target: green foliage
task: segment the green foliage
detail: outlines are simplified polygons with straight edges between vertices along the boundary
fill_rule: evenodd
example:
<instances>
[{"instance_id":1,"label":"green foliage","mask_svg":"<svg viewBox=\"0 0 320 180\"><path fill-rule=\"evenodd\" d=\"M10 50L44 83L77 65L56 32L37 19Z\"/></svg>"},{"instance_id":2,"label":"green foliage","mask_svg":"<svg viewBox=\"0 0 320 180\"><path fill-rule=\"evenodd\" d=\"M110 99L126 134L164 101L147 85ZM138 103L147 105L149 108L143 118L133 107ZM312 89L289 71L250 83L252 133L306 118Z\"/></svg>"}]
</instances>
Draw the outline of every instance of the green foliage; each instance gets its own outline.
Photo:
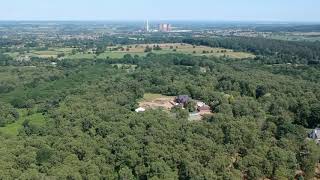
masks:
<instances>
[{"instance_id":1,"label":"green foliage","mask_svg":"<svg viewBox=\"0 0 320 180\"><path fill-rule=\"evenodd\" d=\"M36 154L36 160L38 164L42 164L48 162L52 156L53 154L52 150L48 148L42 148L38 150Z\"/></svg>"},{"instance_id":2,"label":"green foliage","mask_svg":"<svg viewBox=\"0 0 320 180\"><path fill-rule=\"evenodd\" d=\"M192 101L188 101L185 108L190 112L195 112L196 110L196 102Z\"/></svg>"},{"instance_id":3,"label":"green foliage","mask_svg":"<svg viewBox=\"0 0 320 180\"><path fill-rule=\"evenodd\" d=\"M147 45L144 51L145 53L152 52L152 48L148 46Z\"/></svg>"},{"instance_id":4,"label":"green foliage","mask_svg":"<svg viewBox=\"0 0 320 180\"><path fill-rule=\"evenodd\" d=\"M227 37L223 38L217 37L219 38L203 39L205 38L193 39L184 39L183 41L184 43L200 45L215 47L219 47L236 50L237 51L247 51L259 55L268 56L272 56L272 58L268 59L261 58L269 63L294 63L315 64L319 64L320 51L319 50L320 46L318 42L292 41L283 41L279 40L267 39L259 37Z\"/></svg>"},{"instance_id":5,"label":"green foliage","mask_svg":"<svg viewBox=\"0 0 320 180\"><path fill-rule=\"evenodd\" d=\"M308 123L309 127L313 127L318 126L320 125L320 103L315 103L317 104L312 104L311 106L311 110L310 119Z\"/></svg>"},{"instance_id":6,"label":"green foliage","mask_svg":"<svg viewBox=\"0 0 320 180\"><path fill-rule=\"evenodd\" d=\"M181 119L187 119L189 116L189 110L187 109L182 108L184 107L177 106L175 108L174 106L171 110L172 113L175 113L176 117L176 118Z\"/></svg>"},{"instance_id":7,"label":"green foliage","mask_svg":"<svg viewBox=\"0 0 320 180\"><path fill-rule=\"evenodd\" d=\"M13 123L19 119L19 114L17 110L13 108L10 104L0 103L0 127L3 127L7 125L8 124L9 124Z\"/></svg>"},{"instance_id":8,"label":"green foliage","mask_svg":"<svg viewBox=\"0 0 320 180\"><path fill-rule=\"evenodd\" d=\"M308 143L303 146L302 145L299 155L301 169L305 172L305 175L306 179L309 179L313 177L314 176L314 172L315 166L319 161L320 157L320 151L319 147L312 142L306 142Z\"/></svg>"},{"instance_id":9,"label":"green foliage","mask_svg":"<svg viewBox=\"0 0 320 180\"><path fill-rule=\"evenodd\" d=\"M256 98L259 98L267 94L267 88L263 86L258 86L256 90Z\"/></svg>"},{"instance_id":10,"label":"green foliage","mask_svg":"<svg viewBox=\"0 0 320 180\"><path fill-rule=\"evenodd\" d=\"M4 127L0 127L0 179L163 179L240 179L244 177L251 179L267 178L274 179L293 179L297 170L302 169L308 178L313 176L312 168L319 160L319 147L313 142L306 142L306 127L315 128L319 123L320 115L319 100L320 96L318 84L305 78L298 78L287 74L275 73L251 60L230 61L227 57L195 57L190 55L172 54L159 55L150 53L145 57L127 55L122 59L70 60L66 59L59 61L55 70L40 65L35 69L25 69L17 67L0 69L6 80L0 94L0 121ZM175 96L185 94L196 100L200 100L211 106L214 114L196 122L188 121L189 113L195 111L195 102L189 101L185 108L177 107L170 112L150 109L142 113L135 113L139 100L156 94ZM238 42L241 38L222 43L221 46L230 46L235 49L231 43L236 42L239 50L248 42ZM273 50L269 53L259 48L246 50L274 58ZM92 43L86 45L90 47L105 47ZM269 47L264 41L253 41ZM285 47L279 51L285 55ZM127 67L134 67L129 72ZM9 137L5 132L11 132Z\"/></svg>"},{"instance_id":11,"label":"green foliage","mask_svg":"<svg viewBox=\"0 0 320 180\"><path fill-rule=\"evenodd\" d=\"M153 50L158 51L163 49L158 45L155 45L157 46L153 47Z\"/></svg>"}]
</instances>

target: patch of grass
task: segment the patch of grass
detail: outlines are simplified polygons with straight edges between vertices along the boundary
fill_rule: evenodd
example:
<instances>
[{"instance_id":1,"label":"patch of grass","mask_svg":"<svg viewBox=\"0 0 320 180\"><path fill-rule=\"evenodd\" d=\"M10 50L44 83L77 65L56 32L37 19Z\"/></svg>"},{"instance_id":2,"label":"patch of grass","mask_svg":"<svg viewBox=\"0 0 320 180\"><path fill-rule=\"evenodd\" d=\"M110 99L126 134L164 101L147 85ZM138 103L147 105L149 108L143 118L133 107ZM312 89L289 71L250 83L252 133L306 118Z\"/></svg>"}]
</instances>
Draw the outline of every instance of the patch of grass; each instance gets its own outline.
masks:
<instances>
[{"instance_id":1,"label":"patch of grass","mask_svg":"<svg viewBox=\"0 0 320 180\"><path fill-rule=\"evenodd\" d=\"M255 55L244 52L235 52L231 51L231 52L226 53L226 56L232 58L238 59L251 58L255 58Z\"/></svg>"},{"instance_id":2,"label":"patch of grass","mask_svg":"<svg viewBox=\"0 0 320 180\"><path fill-rule=\"evenodd\" d=\"M220 57L224 56L236 59L251 58L256 57L252 54L244 52L234 52L233 50L220 48L215 48L204 46L193 46L189 44L171 43L165 43L163 44L136 44L121 46L123 48L119 48L120 46L107 47L105 52L97 56L93 54L83 53L79 53L72 55L67 56L67 58L76 59L92 59L95 57L104 59L108 58L115 59L123 58L127 54L134 56L136 55L141 56L145 56L149 53L144 52L145 48L148 46L152 48L155 46L160 46L161 50L153 50L152 53L159 54L173 53L182 54L188 54L198 56L211 56ZM112 50L117 49L119 50Z\"/></svg>"},{"instance_id":3,"label":"patch of grass","mask_svg":"<svg viewBox=\"0 0 320 180\"><path fill-rule=\"evenodd\" d=\"M147 101L151 101L158 98L170 98L170 96L166 96L161 94L147 93L145 93L143 99L141 100Z\"/></svg>"},{"instance_id":4,"label":"patch of grass","mask_svg":"<svg viewBox=\"0 0 320 180\"><path fill-rule=\"evenodd\" d=\"M123 55L129 54L133 56L137 55L140 56L144 56L148 53L140 52L130 52L122 51L124 52L110 51L112 52L108 51L104 53L103 53L98 56L98 58L104 58L104 59L108 57L112 59L117 59L122 58L125 56Z\"/></svg>"},{"instance_id":5,"label":"patch of grass","mask_svg":"<svg viewBox=\"0 0 320 180\"><path fill-rule=\"evenodd\" d=\"M59 53L59 52L51 50L48 50L44 51L32 51L29 53L26 54L32 57L48 58L52 57L55 58L56 58Z\"/></svg>"},{"instance_id":6,"label":"patch of grass","mask_svg":"<svg viewBox=\"0 0 320 180\"><path fill-rule=\"evenodd\" d=\"M4 127L0 127L0 133L1 133L5 135L14 136L18 135L18 132L20 128L21 128L26 116L27 116L27 110L25 109L19 109L18 111L20 116L18 120L14 123L8 125Z\"/></svg>"},{"instance_id":7,"label":"patch of grass","mask_svg":"<svg viewBox=\"0 0 320 180\"><path fill-rule=\"evenodd\" d=\"M111 65L115 66L119 68L130 69L134 69L138 66L137 65L125 64L124 64L113 64Z\"/></svg>"},{"instance_id":8,"label":"patch of grass","mask_svg":"<svg viewBox=\"0 0 320 180\"><path fill-rule=\"evenodd\" d=\"M73 49L76 49L74 48L70 48L64 47L66 48L51 48L48 50L54 51L58 53L67 53L65 54L71 53Z\"/></svg>"},{"instance_id":9,"label":"patch of grass","mask_svg":"<svg viewBox=\"0 0 320 180\"><path fill-rule=\"evenodd\" d=\"M139 102L146 101L150 101L150 102L156 99L163 98L171 99L175 97L176 96L168 96L160 94L148 93L146 93L142 96L144 97L140 99Z\"/></svg>"},{"instance_id":10,"label":"patch of grass","mask_svg":"<svg viewBox=\"0 0 320 180\"><path fill-rule=\"evenodd\" d=\"M9 52L7 53L3 53L7 55L8 55L13 58L16 58L20 55L19 54L18 52Z\"/></svg>"},{"instance_id":11,"label":"patch of grass","mask_svg":"<svg viewBox=\"0 0 320 180\"><path fill-rule=\"evenodd\" d=\"M32 124L36 125L41 126L45 125L45 117L40 113L35 113L37 114L33 114L31 115L26 117L26 119L29 119L31 124Z\"/></svg>"},{"instance_id":12,"label":"patch of grass","mask_svg":"<svg viewBox=\"0 0 320 180\"><path fill-rule=\"evenodd\" d=\"M113 67L117 67L118 69L122 69L127 71L128 73L133 72L136 70L137 66L138 65L123 64L113 64L112 63Z\"/></svg>"},{"instance_id":13,"label":"patch of grass","mask_svg":"<svg viewBox=\"0 0 320 180\"><path fill-rule=\"evenodd\" d=\"M100 58L104 59L108 58L115 59L119 59L124 57L124 55L129 54L133 56L137 55L140 56L146 56L145 48L148 46L152 48L156 46L160 46L161 50L153 50L152 52L156 54L177 53L188 54L198 56L210 56L221 57L223 56L236 59L251 58L256 57L252 54L244 52L234 52L233 50L220 48L215 48L204 46L193 46L189 44L171 43L164 43L162 44L137 44L127 45L121 46L123 48L118 48L118 50L113 50L120 46L106 47L106 51L98 56L94 54L86 52L82 53L77 53L73 55L71 53L74 48L51 48L47 50L40 51L36 50L32 50L28 53L23 54L22 56L26 55L32 57L49 58L51 57L56 58L60 53L64 53L66 58L71 59L89 59ZM15 52L16 53L5 53L14 58L20 57L19 53Z\"/></svg>"},{"instance_id":14,"label":"patch of grass","mask_svg":"<svg viewBox=\"0 0 320 180\"><path fill-rule=\"evenodd\" d=\"M280 40L295 41L320 41L320 34L319 32L315 32L299 33L292 33L288 32L290 33L273 33L270 35L265 38L267 38Z\"/></svg>"},{"instance_id":15,"label":"patch of grass","mask_svg":"<svg viewBox=\"0 0 320 180\"><path fill-rule=\"evenodd\" d=\"M235 52L232 50L220 48L215 48L204 46L193 46L189 44L171 43L165 43L163 44L135 44L122 46L117 50L111 50L121 46L118 46L106 47L106 51L98 56L94 54L85 52L86 53L77 53L73 55L71 53L74 48L51 48L47 50L41 51L36 50L32 50L28 53L24 54L25 55L33 57L49 58L51 57L56 58L60 53L64 53L66 58L73 59L94 59L95 57L104 59L108 58L115 59L123 58L124 55L129 54L133 56L137 55L140 56L144 56L148 54L144 51L147 46L152 48L155 46L160 46L161 50L153 50L152 52L157 54L176 53L189 54L197 56L212 56L219 57L224 56L237 59L256 57L254 55L249 53L243 52ZM6 53L15 59L19 56L19 53Z\"/></svg>"},{"instance_id":16,"label":"patch of grass","mask_svg":"<svg viewBox=\"0 0 320 180\"><path fill-rule=\"evenodd\" d=\"M28 115L28 110L26 109L20 109L18 110L20 116L18 120L14 123L8 125L4 127L0 127L0 134L11 137L16 136L18 135L19 131L22 127L23 126L23 122L27 119L29 119L31 124L42 126L44 125L46 121L44 116L40 113L32 114L33 115Z\"/></svg>"},{"instance_id":17,"label":"patch of grass","mask_svg":"<svg viewBox=\"0 0 320 180\"><path fill-rule=\"evenodd\" d=\"M142 98L138 101L139 103L139 107L142 107L146 109L161 109L165 111L170 112L170 111L173 106L174 105L170 102L174 100L174 96L167 96L159 94L147 93L145 93L143 98Z\"/></svg>"},{"instance_id":18,"label":"patch of grass","mask_svg":"<svg viewBox=\"0 0 320 180\"><path fill-rule=\"evenodd\" d=\"M188 120L191 121L200 121L202 118L200 115L196 114L190 114Z\"/></svg>"},{"instance_id":19,"label":"patch of grass","mask_svg":"<svg viewBox=\"0 0 320 180\"><path fill-rule=\"evenodd\" d=\"M71 59L93 59L95 55L93 54L84 54L78 53L74 55L70 55L66 56L66 58Z\"/></svg>"},{"instance_id":20,"label":"patch of grass","mask_svg":"<svg viewBox=\"0 0 320 180\"><path fill-rule=\"evenodd\" d=\"M28 52L25 52L21 54L18 53L20 52L16 52L4 53L14 58L18 58L20 56L26 56L35 57L44 58L48 58L52 57L53 58L57 58L58 54L64 53L67 57L71 53L74 48L50 48L47 50L32 50Z\"/></svg>"}]
</instances>

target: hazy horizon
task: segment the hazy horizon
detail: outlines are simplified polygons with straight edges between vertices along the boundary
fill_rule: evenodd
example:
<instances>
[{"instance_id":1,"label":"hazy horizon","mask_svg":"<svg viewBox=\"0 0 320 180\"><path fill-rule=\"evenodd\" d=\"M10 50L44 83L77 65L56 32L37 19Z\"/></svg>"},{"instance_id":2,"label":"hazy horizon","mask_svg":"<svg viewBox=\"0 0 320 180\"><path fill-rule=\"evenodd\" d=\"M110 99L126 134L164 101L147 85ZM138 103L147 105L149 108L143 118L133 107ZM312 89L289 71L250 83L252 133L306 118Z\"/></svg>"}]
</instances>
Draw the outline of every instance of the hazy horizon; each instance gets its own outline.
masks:
<instances>
[{"instance_id":1,"label":"hazy horizon","mask_svg":"<svg viewBox=\"0 0 320 180\"><path fill-rule=\"evenodd\" d=\"M109 23L119 23L123 22L136 23L146 22L146 20L148 20L150 24L151 23L170 22L178 22L185 23L183 22L206 23L233 23L254 24L304 24L320 24L320 20L318 21L284 21L278 20L280 21L273 20L275 21L269 20L271 21L265 20L201 20L203 19L193 20L184 19L182 20L176 19L138 19L132 20L128 19L128 20L124 19L114 20L93 20L95 19L89 20L83 20L79 19L75 20L59 20L45 19L41 20L19 19L16 20L12 19L0 19L0 22L88 22L95 23L93 22L102 23L104 22Z\"/></svg>"},{"instance_id":2,"label":"hazy horizon","mask_svg":"<svg viewBox=\"0 0 320 180\"><path fill-rule=\"evenodd\" d=\"M108 2L101 0L94 0L90 1L80 0L71 0L67 1L59 0L54 1L44 0L31 0L25 1L13 0L9 1L5 0L1 3L0 12L0 21L141 21L147 19L151 21L182 21L239 22L320 22L320 11L317 10L320 5L320 1L310 0L301 1L299 0L280 0L282 1L271 0L264 2L259 1L253 2L249 0L229 0L223 1L211 0L185 1L179 0L173 1L165 0L154 2L143 0L130 1L126 0L119 2Z\"/></svg>"}]
</instances>

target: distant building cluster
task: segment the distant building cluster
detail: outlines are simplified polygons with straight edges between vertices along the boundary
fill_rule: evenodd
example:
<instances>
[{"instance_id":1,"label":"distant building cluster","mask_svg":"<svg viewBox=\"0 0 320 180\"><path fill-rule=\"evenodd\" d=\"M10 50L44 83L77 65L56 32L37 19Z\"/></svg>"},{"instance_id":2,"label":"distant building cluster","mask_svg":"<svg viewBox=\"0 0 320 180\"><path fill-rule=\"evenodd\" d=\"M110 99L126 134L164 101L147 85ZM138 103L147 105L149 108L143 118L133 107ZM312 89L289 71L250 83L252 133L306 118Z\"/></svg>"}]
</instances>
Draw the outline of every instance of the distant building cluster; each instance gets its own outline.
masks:
<instances>
[{"instance_id":1,"label":"distant building cluster","mask_svg":"<svg viewBox=\"0 0 320 180\"><path fill-rule=\"evenodd\" d=\"M147 32L171 32L172 30L172 25L167 23L162 23L158 25L158 28L152 28L152 26L150 26L148 19L146 22L145 20L144 31Z\"/></svg>"},{"instance_id":2,"label":"distant building cluster","mask_svg":"<svg viewBox=\"0 0 320 180\"><path fill-rule=\"evenodd\" d=\"M162 32L170 32L172 30L171 25L172 24L160 24L159 27L159 31Z\"/></svg>"}]
</instances>

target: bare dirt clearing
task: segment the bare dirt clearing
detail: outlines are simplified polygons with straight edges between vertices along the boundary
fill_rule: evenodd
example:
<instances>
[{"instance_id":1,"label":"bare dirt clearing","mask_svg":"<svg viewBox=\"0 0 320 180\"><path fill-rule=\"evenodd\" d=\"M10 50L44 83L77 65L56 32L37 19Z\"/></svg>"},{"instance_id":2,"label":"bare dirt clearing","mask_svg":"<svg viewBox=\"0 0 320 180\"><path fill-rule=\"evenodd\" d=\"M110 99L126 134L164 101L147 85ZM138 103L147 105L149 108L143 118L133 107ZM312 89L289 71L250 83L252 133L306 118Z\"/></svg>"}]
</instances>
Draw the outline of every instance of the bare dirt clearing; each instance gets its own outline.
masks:
<instances>
[{"instance_id":1,"label":"bare dirt clearing","mask_svg":"<svg viewBox=\"0 0 320 180\"><path fill-rule=\"evenodd\" d=\"M174 105L172 102L173 102L175 97L173 96L166 96L159 94L145 94L143 99L140 101L139 106L140 107L147 109L156 109L161 108L159 109L169 110L169 112Z\"/></svg>"}]
</instances>

